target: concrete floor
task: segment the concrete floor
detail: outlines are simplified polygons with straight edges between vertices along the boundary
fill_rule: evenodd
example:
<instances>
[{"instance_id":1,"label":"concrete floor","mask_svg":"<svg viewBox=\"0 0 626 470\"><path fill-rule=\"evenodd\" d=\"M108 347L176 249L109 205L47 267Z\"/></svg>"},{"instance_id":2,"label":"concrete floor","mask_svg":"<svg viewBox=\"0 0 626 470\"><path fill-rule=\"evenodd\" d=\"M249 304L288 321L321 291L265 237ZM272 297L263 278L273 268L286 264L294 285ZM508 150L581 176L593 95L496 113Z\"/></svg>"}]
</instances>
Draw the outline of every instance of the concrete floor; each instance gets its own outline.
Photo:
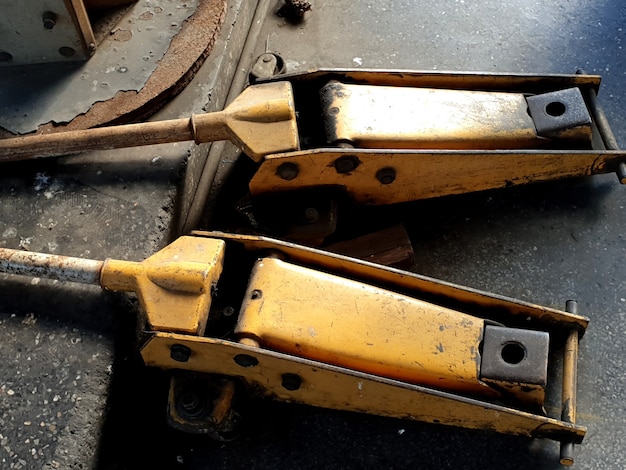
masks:
<instances>
[{"instance_id":1,"label":"concrete floor","mask_svg":"<svg viewBox=\"0 0 626 470\"><path fill-rule=\"evenodd\" d=\"M143 368L133 347L133 305L129 299L86 287L69 289L54 282L25 281L4 276L0 290L0 358L0 468L188 468L192 469L265 468L559 468L556 443L261 401L250 411L242 437L231 443L218 443L172 431L164 423L164 400L168 383L163 373ZM406 224L415 248L415 271L444 280L560 309L568 299L578 299L580 312L592 319L581 345L578 396L579 423L588 426L588 435L577 449L575 469L625 468L626 380L622 350L626 342L625 235L626 191L612 174L583 179L424 201L389 211L388 216ZM551 73L572 73L578 69L603 75L599 98L621 146L626 145L625 104L626 61L622 49L626 25L626 6L620 1L557 0L552 2L462 1L385 0L316 2L301 24L293 25L274 14L280 2L265 2L269 11L260 28L253 55L269 50L281 54L290 73L323 67ZM128 152L128 162L113 165L104 151L95 166L79 156L44 165L15 165L2 173L0 188L0 243L11 248L28 243L30 249L82 256L115 256L139 260L160 245L176 218L183 147L162 146L156 150ZM205 105L194 93L188 93L163 110L161 117L185 108ZM240 2L231 2L231 13L244 8ZM163 156L159 165L150 164L155 155Z\"/></svg>"}]
</instances>

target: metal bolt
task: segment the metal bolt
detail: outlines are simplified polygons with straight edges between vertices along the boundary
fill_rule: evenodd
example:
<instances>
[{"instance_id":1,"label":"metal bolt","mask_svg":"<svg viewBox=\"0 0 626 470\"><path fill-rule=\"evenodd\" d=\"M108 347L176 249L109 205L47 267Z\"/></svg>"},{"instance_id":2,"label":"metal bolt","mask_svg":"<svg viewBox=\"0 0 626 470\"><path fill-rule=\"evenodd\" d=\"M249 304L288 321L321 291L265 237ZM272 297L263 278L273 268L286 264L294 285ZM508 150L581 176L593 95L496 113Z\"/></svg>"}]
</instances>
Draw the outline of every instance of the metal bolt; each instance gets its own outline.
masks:
<instances>
[{"instance_id":1,"label":"metal bolt","mask_svg":"<svg viewBox=\"0 0 626 470\"><path fill-rule=\"evenodd\" d=\"M201 415L202 415L205 410L205 402L201 400L197 393L190 391L182 393L179 397L178 402L187 417L192 418L196 418Z\"/></svg>"},{"instance_id":2,"label":"metal bolt","mask_svg":"<svg viewBox=\"0 0 626 470\"><path fill-rule=\"evenodd\" d=\"M567 300L565 308L566 312L574 314L578 314L578 302L575 300Z\"/></svg>"},{"instance_id":3,"label":"metal bolt","mask_svg":"<svg viewBox=\"0 0 626 470\"><path fill-rule=\"evenodd\" d=\"M181 362L187 362L191 356L192 352L190 348L184 345L180 344L175 344L170 347L170 356L174 361Z\"/></svg>"},{"instance_id":4,"label":"metal bolt","mask_svg":"<svg viewBox=\"0 0 626 470\"><path fill-rule=\"evenodd\" d=\"M267 63L271 61L272 60L272 56L269 54L264 54L262 60L263 62Z\"/></svg>"},{"instance_id":5,"label":"metal bolt","mask_svg":"<svg viewBox=\"0 0 626 470\"><path fill-rule=\"evenodd\" d=\"M288 180L287 181L295 179L298 175L299 171L299 168L297 164L289 162L285 162L278 166L277 171L277 175L284 180Z\"/></svg>"},{"instance_id":6,"label":"metal bolt","mask_svg":"<svg viewBox=\"0 0 626 470\"><path fill-rule=\"evenodd\" d=\"M224 317L228 317L232 316L235 312L235 309L229 305L222 310L222 313Z\"/></svg>"},{"instance_id":7,"label":"metal bolt","mask_svg":"<svg viewBox=\"0 0 626 470\"><path fill-rule=\"evenodd\" d=\"M357 168L360 162L356 156L342 156L334 161L334 166L337 172L341 174L345 174L349 173Z\"/></svg>"},{"instance_id":8,"label":"metal bolt","mask_svg":"<svg viewBox=\"0 0 626 470\"><path fill-rule=\"evenodd\" d=\"M301 377L296 374L286 373L281 376L282 381L281 384L286 390L294 391L297 390L301 387L302 381Z\"/></svg>"},{"instance_id":9,"label":"metal bolt","mask_svg":"<svg viewBox=\"0 0 626 470\"><path fill-rule=\"evenodd\" d=\"M49 11L47 11L43 13L42 17L43 23L43 27L48 30L52 30L56 24L57 19L57 15L53 12Z\"/></svg>"},{"instance_id":10,"label":"metal bolt","mask_svg":"<svg viewBox=\"0 0 626 470\"><path fill-rule=\"evenodd\" d=\"M313 223L317 222L320 218L320 215L318 210L314 207L310 207L305 210L304 217L306 223Z\"/></svg>"},{"instance_id":11,"label":"metal bolt","mask_svg":"<svg viewBox=\"0 0 626 470\"><path fill-rule=\"evenodd\" d=\"M381 184L386 185L390 184L394 182L396 177L396 172L394 168L389 167L385 167L377 171L376 176L377 179Z\"/></svg>"}]
</instances>

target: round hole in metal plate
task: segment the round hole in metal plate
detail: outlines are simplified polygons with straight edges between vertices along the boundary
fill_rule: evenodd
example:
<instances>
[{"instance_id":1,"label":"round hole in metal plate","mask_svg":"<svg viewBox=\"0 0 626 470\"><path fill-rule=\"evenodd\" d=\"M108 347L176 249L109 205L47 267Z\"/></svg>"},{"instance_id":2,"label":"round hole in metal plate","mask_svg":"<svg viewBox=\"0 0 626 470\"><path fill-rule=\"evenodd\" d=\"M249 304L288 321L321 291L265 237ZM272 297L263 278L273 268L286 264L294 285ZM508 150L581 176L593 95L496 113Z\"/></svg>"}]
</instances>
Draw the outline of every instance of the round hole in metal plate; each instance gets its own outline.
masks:
<instances>
[{"instance_id":1,"label":"round hole in metal plate","mask_svg":"<svg viewBox=\"0 0 626 470\"><path fill-rule=\"evenodd\" d=\"M555 101L548 103L545 108L546 113L550 116L554 117L558 117L563 115L564 114L565 114L566 109L566 105L563 103L559 101Z\"/></svg>"},{"instance_id":2,"label":"round hole in metal plate","mask_svg":"<svg viewBox=\"0 0 626 470\"><path fill-rule=\"evenodd\" d=\"M504 344L501 350L501 356L504 361L508 364L514 365L518 364L524 360L526 356L526 349L523 344L513 341Z\"/></svg>"}]
</instances>

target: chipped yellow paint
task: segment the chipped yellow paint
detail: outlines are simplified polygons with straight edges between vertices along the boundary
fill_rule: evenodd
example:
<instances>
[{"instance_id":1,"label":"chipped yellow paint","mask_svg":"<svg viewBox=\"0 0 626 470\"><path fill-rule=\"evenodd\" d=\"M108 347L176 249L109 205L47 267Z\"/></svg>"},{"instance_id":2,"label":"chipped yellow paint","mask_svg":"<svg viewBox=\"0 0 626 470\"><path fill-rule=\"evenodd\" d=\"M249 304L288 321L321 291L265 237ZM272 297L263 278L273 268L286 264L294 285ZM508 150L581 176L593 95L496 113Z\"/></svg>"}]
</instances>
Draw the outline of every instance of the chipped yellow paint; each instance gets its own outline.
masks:
<instances>
[{"instance_id":1,"label":"chipped yellow paint","mask_svg":"<svg viewBox=\"0 0 626 470\"><path fill-rule=\"evenodd\" d=\"M312 268L330 272L361 281L398 290L410 291L415 297L436 298L441 305L451 304L462 305L474 311L478 309L493 320L505 323L512 320L522 320L530 325L541 325L563 329L575 329L582 337L588 325L590 319L584 316L528 302L459 285L411 272L404 271L322 250L264 236L218 232L192 231L191 235L221 239L229 243L242 244L249 252L275 252L292 262Z\"/></svg>"},{"instance_id":2,"label":"chipped yellow paint","mask_svg":"<svg viewBox=\"0 0 626 470\"><path fill-rule=\"evenodd\" d=\"M533 437L543 437L556 440L564 440L580 443L585 435L587 428L549 417L433 389L405 383L264 349L257 348L219 339L175 334L155 333L142 348L141 353L146 365L169 369L184 369L197 372L218 374L243 378L252 385L250 391L282 401L301 403L320 407L353 411L460 427ZM170 352L173 345L185 346L192 352L187 362L182 363L172 359ZM283 387L283 377L287 374L294 374L301 378L301 384L295 391ZM246 357L248 362L239 364L236 359Z\"/></svg>"},{"instance_id":3,"label":"chipped yellow paint","mask_svg":"<svg viewBox=\"0 0 626 470\"><path fill-rule=\"evenodd\" d=\"M380 205L419 200L548 181L614 172L618 162L626 160L626 152L622 151L542 150L394 150L360 149L315 149L267 156L249 183L251 194L255 197L270 193L326 187L342 189L359 203ZM335 161L348 157L359 161L358 167L348 173L339 173L335 167ZM284 164L295 165L297 169L297 176L289 180L282 179L277 169ZM394 169L395 178L390 184L382 184L377 177L377 172L386 168Z\"/></svg>"},{"instance_id":4,"label":"chipped yellow paint","mask_svg":"<svg viewBox=\"0 0 626 470\"><path fill-rule=\"evenodd\" d=\"M519 93L455 90L431 88L395 87L340 83L332 81L321 90L325 128L329 142L349 142L359 148L468 149L536 148L544 142L537 134L534 123L527 110L528 105L523 94Z\"/></svg>"},{"instance_id":5,"label":"chipped yellow paint","mask_svg":"<svg viewBox=\"0 0 626 470\"><path fill-rule=\"evenodd\" d=\"M442 389L497 396L496 392L478 380L480 366L479 345L483 337L484 323L481 319L370 285L271 258L264 258L256 263L252 273L235 332L237 336L256 339L262 347L381 376Z\"/></svg>"}]
</instances>

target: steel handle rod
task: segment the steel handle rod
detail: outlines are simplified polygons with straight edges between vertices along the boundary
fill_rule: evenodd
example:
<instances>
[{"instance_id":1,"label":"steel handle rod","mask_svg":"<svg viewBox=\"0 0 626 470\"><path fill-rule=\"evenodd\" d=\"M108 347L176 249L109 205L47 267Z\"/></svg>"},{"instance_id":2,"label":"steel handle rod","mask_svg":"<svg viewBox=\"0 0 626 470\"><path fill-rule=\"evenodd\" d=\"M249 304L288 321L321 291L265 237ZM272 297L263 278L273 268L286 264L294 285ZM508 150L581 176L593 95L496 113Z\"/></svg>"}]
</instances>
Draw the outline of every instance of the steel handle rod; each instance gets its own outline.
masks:
<instances>
[{"instance_id":1,"label":"steel handle rod","mask_svg":"<svg viewBox=\"0 0 626 470\"><path fill-rule=\"evenodd\" d=\"M24 275L71 282L100 285L100 277L104 261L93 260L74 257L62 256L0 248L0 272L11 274Z\"/></svg>"},{"instance_id":2,"label":"steel handle rod","mask_svg":"<svg viewBox=\"0 0 626 470\"><path fill-rule=\"evenodd\" d=\"M197 135L196 116L185 118L155 122L140 123L72 131L18 137L0 140L0 162L17 161L38 157L52 157L99 149L113 149L193 140L199 143ZM202 142L229 139L224 124L223 112L209 113L202 116Z\"/></svg>"},{"instance_id":3,"label":"steel handle rod","mask_svg":"<svg viewBox=\"0 0 626 470\"><path fill-rule=\"evenodd\" d=\"M256 161L260 161L265 155L299 149L299 141L292 89L289 81L250 86L224 110L211 113L196 114L188 118L52 133L0 139L0 162L16 161L39 157L51 157L92 150L132 147L194 140L196 144L230 140Z\"/></svg>"}]
</instances>

